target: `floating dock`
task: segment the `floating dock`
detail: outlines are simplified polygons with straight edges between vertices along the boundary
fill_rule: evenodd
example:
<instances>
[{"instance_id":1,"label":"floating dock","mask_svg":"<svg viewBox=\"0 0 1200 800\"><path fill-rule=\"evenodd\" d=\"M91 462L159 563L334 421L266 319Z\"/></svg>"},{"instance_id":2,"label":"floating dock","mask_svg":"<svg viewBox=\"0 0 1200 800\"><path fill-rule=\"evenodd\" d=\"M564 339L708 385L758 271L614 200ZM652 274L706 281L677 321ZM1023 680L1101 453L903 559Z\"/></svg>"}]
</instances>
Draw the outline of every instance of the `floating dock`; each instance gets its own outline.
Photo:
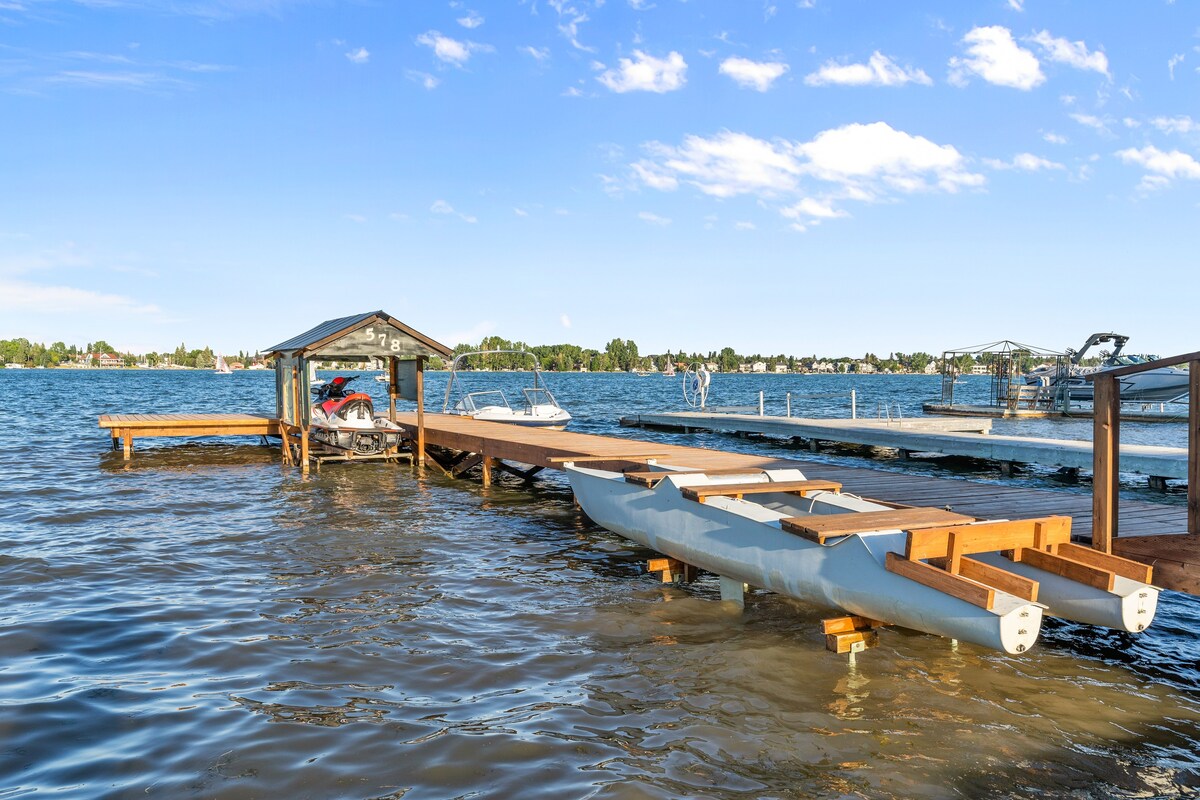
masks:
<instances>
[{"instance_id":1,"label":"floating dock","mask_svg":"<svg viewBox=\"0 0 1200 800\"><path fill-rule=\"evenodd\" d=\"M104 415L99 418L99 427L110 431L113 449L122 449L126 460L131 460L134 439L144 437L182 437L250 435L263 436L280 436L280 420L262 415L206 413L202 414L118 414Z\"/></svg>"},{"instance_id":2,"label":"floating dock","mask_svg":"<svg viewBox=\"0 0 1200 800\"><path fill-rule=\"evenodd\" d=\"M870 420L833 420L696 411L633 415L622 419L621 425L693 430L713 430L761 434L802 439L814 444L823 441L897 449L903 453L923 452L968 457L1007 463L1029 463L1074 470L1090 470L1093 465L1093 447L1089 441L990 435L981 435L990 430L990 419L985 426L978 420L927 419L921 418L886 421ZM1147 475L1156 486L1169 479L1186 480L1188 476L1188 448L1122 444L1120 448L1121 471Z\"/></svg>"},{"instance_id":3,"label":"floating dock","mask_svg":"<svg viewBox=\"0 0 1200 800\"><path fill-rule=\"evenodd\" d=\"M1093 419L1093 410L1088 407L1075 407L1066 413L1059 409L1019 407L1013 408L1005 406L926 403L922 405L923 413L942 416L1007 419ZM1123 405L1120 412L1120 420L1126 422L1186 423L1188 416L1187 407L1156 411L1130 409ZM1151 407L1165 405L1160 403L1139 404Z\"/></svg>"}]
</instances>

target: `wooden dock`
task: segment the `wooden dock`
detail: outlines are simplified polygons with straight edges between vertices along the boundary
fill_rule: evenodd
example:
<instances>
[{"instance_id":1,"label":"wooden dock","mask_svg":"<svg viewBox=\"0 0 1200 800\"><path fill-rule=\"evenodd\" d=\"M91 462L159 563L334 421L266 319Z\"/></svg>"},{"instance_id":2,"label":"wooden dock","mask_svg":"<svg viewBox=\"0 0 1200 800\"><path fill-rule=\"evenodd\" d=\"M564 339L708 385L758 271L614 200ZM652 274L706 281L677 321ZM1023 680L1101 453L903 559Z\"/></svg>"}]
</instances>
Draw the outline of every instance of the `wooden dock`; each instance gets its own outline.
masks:
<instances>
[{"instance_id":1,"label":"wooden dock","mask_svg":"<svg viewBox=\"0 0 1200 800\"><path fill-rule=\"evenodd\" d=\"M455 415L429 414L424 415L426 445L449 451L438 460L447 473L458 477L478 466L484 485L489 484L496 469L527 479L546 468L560 468L564 461L577 460L602 469L623 469L652 459L662 464L708 470L788 468L802 469L809 478L837 481L854 494L897 504L939 507L980 518L1007 519L1068 514L1073 518L1073 532L1080 538L1090 538L1093 504L1091 495L977 483L964 480L912 475L596 435L525 428L514 425L482 422ZM1114 540L1113 552L1155 566L1155 585L1200 595L1200 537L1183 535L1187 529L1187 509L1181 506L1126 500L1121 502L1120 537ZM397 414L397 422L408 430L416 430L416 414Z\"/></svg>"},{"instance_id":2,"label":"wooden dock","mask_svg":"<svg viewBox=\"0 0 1200 800\"><path fill-rule=\"evenodd\" d=\"M932 420L921 418L886 421L875 420L819 419L694 411L634 415L621 420L622 424L691 430L701 429L761 434L804 439L812 443L823 441L898 449L903 453L925 452L968 457L1007 463L1029 463L1075 470L1090 470L1093 465L1093 449L1090 441L991 435L980 435L978 422L957 427L948 425L952 418ZM1120 448L1121 471L1147 475L1156 486L1168 479L1186 480L1188 476L1188 448L1122 444Z\"/></svg>"},{"instance_id":3,"label":"wooden dock","mask_svg":"<svg viewBox=\"0 0 1200 800\"><path fill-rule=\"evenodd\" d=\"M111 431L113 449L122 449L126 460L131 460L134 438L147 437L186 437L243 435L280 436L279 420L265 416L245 414L215 414L120 414L104 415L99 418L99 427Z\"/></svg>"}]
</instances>

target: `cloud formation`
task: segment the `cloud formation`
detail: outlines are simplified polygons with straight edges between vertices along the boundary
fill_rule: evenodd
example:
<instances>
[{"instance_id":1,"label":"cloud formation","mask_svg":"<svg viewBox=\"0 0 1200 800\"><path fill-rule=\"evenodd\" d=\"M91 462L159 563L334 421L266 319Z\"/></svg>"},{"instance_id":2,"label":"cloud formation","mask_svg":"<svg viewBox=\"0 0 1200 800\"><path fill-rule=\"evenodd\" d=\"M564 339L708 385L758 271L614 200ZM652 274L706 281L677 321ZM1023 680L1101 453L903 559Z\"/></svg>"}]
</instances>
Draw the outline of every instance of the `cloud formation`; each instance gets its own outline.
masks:
<instances>
[{"instance_id":1,"label":"cloud formation","mask_svg":"<svg viewBox=\"0 0 1200 800\"><path fill-rule=\"evenodd\" d=\"M778 62L756 62L749 59L737 57L731 57L724 60L719 67L719 72L730 77L743 88L753 89L760 92L765 92L771 87L772 83L788 71L789 67L786 63Z\"/></svg>"},{"instance_id":2,"label":"cloud formation","mask_svg":"<svg viewBox=\"0 0 1200 800\"><path fill-rule=\"evenodd\" d=\"M898 86L910 83L917 83L923 85L931 85L932 81L926 73L919 69L901 67L879 51L875 51L866 64L842 64L831 60L822 65L817 71L806 76L804 80L805 84L812 86L842 85L853 86Z\"/></svg>"},{"instance_id":3,"label":"cloud formation","mask_svg":"<svg viewBox=\"0 0 1200 800\"><path fill-rule=\"evenodd\" d=\"M632 59L620 58L618 68L606 70L596 79L612 91L619 93L634 91L644 91L663 93L680 89L686 82L686 74L687 66L681 54L672 50L665 59L658 59L639 50L634 50Z\"/></svg>"},{"instance_id":4,"label":"cloud formation","mask_svg":"<svg viewBox=\"0 0 1200 800\"><path fill-rule=\"evenodd\" d=\"M1200 180L1200 163L1191 155L1178 150L1164 152L1153 146L1148 146L1141 148L1128 148L1115 153L1124 163L1141 166L1146 172L1138 188L1147 191L1167 187L1174 179Z\"/></svg>"},{"instance_id":5,"label":"cloud formation","mask_svg":"<svg viewBox=\"0 0 1200 800\"><path fill-rule=\"evenodd\" d=\"M369 51L362 47L360 47L356 50L345 53L347 59L356 64L363 64L368 62L370 56Z\"/></svg>"},{"instance_id":6,"label":"cloud formation","mask_svg":"<svg viewBox=\"0 0 1200 800\"><path fill-rule=\"evenodd\" d=\"M1047 30L1042 30L1027 39L1038 45L1049 60L1066 64L1078 69L1094 71L1109 76L1108 61L1105 53L1101 51L1089 51L1083 41L1071 42L1063 38L1053 37Z\"/></svg>"},{"instance_id":7,"label":"cloud formation","mask_svg":"<svg viewBox=\"0 0 1200 800\"><path fill-rule=\"evenodd\" d=\"M1001 26L975 27L961 39L965 55L952 57L949 62L949 81L955 86L965 86L969 81L970 75L975 75L992 84L1028 91L1043 83L1045 79L1037 59L1032 52L1019 46L1008 29Z\"/></svg>"},{"instance_id":8,"label":"cloud formation","mask_svg":"<svg viewBox=\"0 0 1200 800\"><path fill-rule=\"evenodd\" d=\"M776 202L798 196L781 210L785 217L795 220L817 221L847 215L837 204L842 201L877 202L896 195L927 191L953 192L983 184L984 176L969 171L965 157L950 145L938 145L928 139L897 130L883 122L851 124L821 132L810 141L762 140L744 133L725 131L710 137L689 135L676 147L653 141L643 146L649 156L631 165L633 178L647 187L670 192L685 183L712 197L725 198L748 195Z\"/></svg>"},{"instance_id":9,"label":"cloud formation","mask_svg":"<svg viewBox=\"0 0 1200 800\"><path fill-rule=\"evenodd\" d=\"M494 49L489 45L466 41L460 41L443 35L437 31L432 30L418 36L416 40L418 44L429 47L437 58L442 61L456 66L464 66L475 52L489 52Z\"/></svg>"}]
</instances>

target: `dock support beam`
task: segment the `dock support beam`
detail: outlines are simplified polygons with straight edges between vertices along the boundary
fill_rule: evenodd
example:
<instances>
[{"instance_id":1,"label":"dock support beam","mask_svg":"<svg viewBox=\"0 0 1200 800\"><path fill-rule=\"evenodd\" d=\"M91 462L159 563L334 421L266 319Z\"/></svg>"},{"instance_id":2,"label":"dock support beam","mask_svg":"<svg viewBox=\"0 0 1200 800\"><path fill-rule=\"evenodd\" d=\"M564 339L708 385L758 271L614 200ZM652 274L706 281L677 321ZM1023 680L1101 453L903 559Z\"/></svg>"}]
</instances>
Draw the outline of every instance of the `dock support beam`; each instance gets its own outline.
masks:
<instances>
[{"instance_id":1,"label":"dock support beam","mask_svg":"<svg viewBox=\"0 0 1200 800\"><path fill-rule=\"evenodd\" d=\"M481 480L482 486L486 488L491 486L492 482L492 471L494 459L484 456L481 462Z\"/></svg>"},{"instance_id":2,"label":"dock support beam","mask_svg":"<svg viewBox=\"0 0 1200 800\"><path fill-rule=\"evenodd\" d=\"M1200 534L1200 361L1190 361L1189 366L1189 397L1188 448L1189 452L1188 469L1188 534Z\"/></svg>"},{"instance_id":3,"label":"dock support beam","mask_svg":"<svg viewBox=\"0 0 1200 800\"><path fill-rule=\"evenodd\" d=\"M740 606L744 606L744 597L746 589L746 584L742 581L720 575L720 586L721 600L724 602L733 602Z\"/></svg>"},{"instance_id":4,"label":"dock support beam","mask_svg":"<svg viewBox=\"0 0 1200 800\"><path fill-rule=\"evenodd\" d=\"M1119 386L1114 376L1103 373L1095 375L1094 383L1093 478L1093 548L1106 553L1112 553L1112 541L1118 534L1119 470Z\"/></svg>"},{"instance_id":5,"label":"dock support beam","mask_svg":"<svg viewBox=\"0 0 1200 800\"><path fill-rule=\"evenodd\" d=\"M416 360L415 381L417 424L417 434L415 460L418 466L424 467L425 461L425 422L424 399L424 357L418 356Z\"/></svg>"}]
</instances>

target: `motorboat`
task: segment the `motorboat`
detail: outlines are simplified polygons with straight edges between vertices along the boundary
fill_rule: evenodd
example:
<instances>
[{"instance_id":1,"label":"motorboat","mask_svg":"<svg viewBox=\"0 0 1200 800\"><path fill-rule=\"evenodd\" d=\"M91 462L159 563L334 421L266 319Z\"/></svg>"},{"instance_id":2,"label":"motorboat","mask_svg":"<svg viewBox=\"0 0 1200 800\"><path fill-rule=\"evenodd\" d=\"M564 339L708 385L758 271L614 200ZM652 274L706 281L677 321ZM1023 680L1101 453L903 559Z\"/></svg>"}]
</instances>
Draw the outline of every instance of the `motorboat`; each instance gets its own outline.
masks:
<instances>
[{"instance_id":1,"label":"motorboat","mask_svg":"<svg viewBox=\"0 0 1200 800\"><path fill-rule=\"evenodd\" d=\"M400 447L403 431L395 422L375 415L372 399L368 394L349 390L347 385L358 376L339 376L311 390L315 397L311 407L310 426L310 438L315 446L327 453L363 456L381 454Z\"/></svg>"},{"instance_id":2,"label":"motorboat","mask_svg":"<svg viewBox=\"0 0 1200 800\"><path fill-rule=\"evenodd\" d=\"M1069 363L1063 368L1047 365L1034 369L1026 375L1026 384L1055 388L1061 387L1065 381L1070 400L1093 401L1094 383L1085 377L1099 372L1155 361L1158 356L1127 354L1123 352L1129 336L1109 332L1092 334L1078 351L1067 349ZM1122 401L1162 402L1180 400L1189 392L1189 372L1175 367L1160 367L1118 378ZM1112 341L1115 347L1111 352L1103 351L1101 364L1094 366L1085 366L1081 363L1085 355L1092 346Z\"/></svg>"},{"instance_id":3,"label":"motorboat","mask_svg":"<svg viewBox=\"0 0 1200 800\"><path fill-rule=\"evenodd\" d=\"M540 364L535 354L524 350L469 351L457 356L451 366L442 413L469 416L480 421L499 422L557 430L565 429L572 417L566 410L560 407L541 376ZM526 358L532 364L533 386L522 389L523 404L515 409L501 390L466 391L461 374L465 360L473 356L486 356L496 354L518 355Z\"/></svg>"},{"instance_id":4,"label":"motorboat","mask_svg":"<svg viewBox=\"0 0 1200 800\"><path fill-rule=\"evenodd\" d=\"M1153 621L1159 590L1150 585L1150 567L1070 543L1070 517L984 521L944 509L903 507L842 493L836 482L808 479L797 469L698 471L660 465L624 473L564 464L575 498L586 514L599 525L678 561L734 581L873 620L967 642L1013 654L1024 652L1035 643L1044 614L1127 631L1142 631Z\"/></svg>"}]
</instances>

